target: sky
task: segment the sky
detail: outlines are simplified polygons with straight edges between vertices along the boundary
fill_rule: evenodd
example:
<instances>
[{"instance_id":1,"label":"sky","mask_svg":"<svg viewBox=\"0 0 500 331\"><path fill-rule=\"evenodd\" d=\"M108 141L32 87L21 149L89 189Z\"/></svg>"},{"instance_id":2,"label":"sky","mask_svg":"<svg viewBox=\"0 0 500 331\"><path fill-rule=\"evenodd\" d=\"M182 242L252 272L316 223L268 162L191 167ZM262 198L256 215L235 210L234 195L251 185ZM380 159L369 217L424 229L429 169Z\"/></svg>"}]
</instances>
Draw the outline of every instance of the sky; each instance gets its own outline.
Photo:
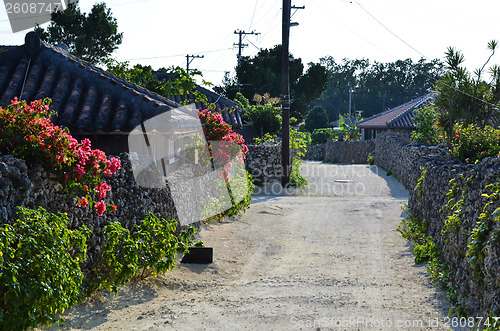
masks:
<instances>
[{"instance_id":1,"label":"sky","mask_svg":"<svg viewBox=\"0 0 500 331\"><path fill-rule=\"evenodd\" d=\"M410 58L416 61L423 57L429 60L437 58L442 60L448 47L452 46L463 52L466 60L465 65L471 70L481 67L490 54L486 44L493 39L500 40L499 0L324 0L292 0L292 5L306 8L293 12L292 21L300 24L291 28L290 41L290 51L295 58L301 58L303 63L318 62L322 57L331 56L338 62L345 58L352 59L366 58L373 61L388 62ZM248 45L242 51L243 56L255 56L261 48L269 48L281 43L281 0L110 0L105 3L117 20L119 31L124 33L123 42L112 56L119 61L129 61L131 65L138 63L155 68L177 66L186 67L186 54L205 56L193 60L190 67L201 70L205 80L220 85L225 72L233 74L237 61L238 48L233 45L239 41L235 31L256 32L260 35L246 35L243 42ZM28 30L12 34L4 7L0 7L0 45L21 45ZM89 12L95 1L80 0L80 8L85 12ZM500 65L500 56L495 54L490 63Z\"/></svg>"}]
</instances>

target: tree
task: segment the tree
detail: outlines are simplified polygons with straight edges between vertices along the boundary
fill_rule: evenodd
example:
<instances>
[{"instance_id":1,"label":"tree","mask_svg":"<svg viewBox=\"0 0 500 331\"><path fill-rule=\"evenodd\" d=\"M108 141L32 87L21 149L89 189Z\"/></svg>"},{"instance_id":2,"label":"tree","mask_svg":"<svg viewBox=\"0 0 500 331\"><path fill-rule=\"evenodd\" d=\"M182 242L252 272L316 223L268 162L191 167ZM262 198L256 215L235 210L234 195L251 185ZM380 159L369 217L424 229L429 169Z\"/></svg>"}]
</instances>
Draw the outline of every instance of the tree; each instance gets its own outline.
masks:
<instances>
[{"instance_id":1,"label":"tree","mask_svg":"<svg viewBox=\"0 0 500 331\"><path fill-rule=\"evenodd\" d=\"M206 101L207 97L196 89L195 76L201 76L201 72L194 70L187 71L180 67L161 68L154 72L151 66L144 66L137 64L130 69L128 61L120 62L113 60L106 60L107 71L119 77L143 87L151 91L168 98L174 95L180 95L193 94L195 98L194 102ZM193 100L186 100L187 103Z\"/></svg>"},{"instance_id":2,"label":"tree","mask_svg":"<svg viewBox=\"0 0 500 331\"><path fill-rule=\"evenodd\" d=\"M221 86L214 87L214 91L231 99L234 99L238 90L248 99L251 100L255 94L263 95L267 93L275 97L281 95L281 45L277 45L270 49L262 49L255 57L242 57L236 69L236 77L230 77L227 73ZM326 69L320 64L310 63L308 69L304 74L304 66L300 58L296 59L290 53L290 74L291 116L295 117L300 121L303 119L310 102L319 96L325 87L327 79L327 74Z\"/></svg>"},{"instance_id":3,"label":"tree","mask_svg":"<svg viewBox=\"0 0 500 331\"><path fill-rule=\"evenodd\" d=\"M345 59L337 63L332 56L321 58L321 64L326 68L329 75L328 81L325 89L321 96L311 104L309 108L320 105L325 108L331 120L337 119L339 115L347 112L349 101L349 84L353 87L352 106L354 111L363 111L363 116L368 117L411 100L416 97L426 94L433 86L436 80L442 76L442 63L438 60L427 61L422 59L415 63L410 59L403 60L387 63L371 62L367 59L359 59L353 60Z\"/></svg>"},{"instance_id":4,"label":"tree","mask_svg":"<svg viewBox=\"0 0 500 331\"><path fill-rule=\"evenodd\" d=\"M448 138L453 137L452 133L454 125L458 123L469 124L473 124L482 127L489 125L494 124L499 115L498 106L500 99L500 67L496 65L492 66L489 71L491 75L489 83L482 78L487 65L494 54L497 47L497 41L489 41L488 46L491 53L487 60L481 68L476 70L471 74L467 69L462 66L465 58L461 52L449 47L446 53L446 72L442 79L436 82L436 94L434 103L440 112L438 122L440 127L444 129L448 136Z\"/></svg>"},{"instance_id":5,"label":"tree","mask_svg":"<svg viewBox=\"0 0 500 331\"><path fill-rule=\"evenodd\" d=\"M308 112L305 119L305 124L306 130L312 133L315 129L325 128L329 126L329 121L328 116L325 109L321 106L315 106L315 107L308 111Z\"/></svg>"},{"instance_id":6,"label":"tree","mask_svg":"<svg viewBox=\"0 0 500 331\"><path fill-rule=\"evenodd\" d=\"M434 106L426 106L421 109L414 110L415 117L413 119L414 123L415 121L416 130L411 133L411 140L429 145L437 145L439 142L439 131L436 124L438 117L438 113L435 111Z\"/></svg>"},{"instance_id":7,"label":"tree","mask_svg":"<svg viewBox=\"0 0 500 331\"><path fill-rule=\"evenodd\" d=\"M107 8L105 3L94 4L89 14L82 13L77 3L71 2L64 11L53 12L51 15L51 21L46 30L37 25L35 29L41 40L54 45L61 43L65 43L68 47L70 53L93 64L99 64L104 62L118 47L122 43L123 33L118 33L118 27L117 20L111 16L111 10Z\"/></svg>"}]
</instances>

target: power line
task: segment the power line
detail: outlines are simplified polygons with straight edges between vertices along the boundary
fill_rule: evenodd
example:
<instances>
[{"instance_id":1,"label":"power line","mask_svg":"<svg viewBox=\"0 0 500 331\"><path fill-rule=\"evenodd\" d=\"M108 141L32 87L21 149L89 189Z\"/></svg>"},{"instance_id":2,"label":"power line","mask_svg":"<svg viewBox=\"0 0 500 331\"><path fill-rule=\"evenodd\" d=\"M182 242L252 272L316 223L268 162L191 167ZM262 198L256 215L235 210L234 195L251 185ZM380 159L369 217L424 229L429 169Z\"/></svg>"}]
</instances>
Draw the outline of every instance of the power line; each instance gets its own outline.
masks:
<instances>
[{"instance_id":1,"label":"power line","mask_svg":"<svg viewBox=\"0 0 500 331\"><path fill-rule=\"evenodd\" d=\"M373 15L368 11L356 0L354 0L358 6L377 22L379 24L390 33L406 45L419 54L423 57L425 58L425 55L423 54L414 47L401 38L395 33L391 30Z\"/></svg>"},{"instance_id":2,"label":"power line","mask_svg":"<svg viewBox=\"0 0 500 331\"><path fill-rule=\"evenodd\" d=\"M184 57L186 56L185 52L184 54L170 55L159 56L153 57L133 58L128 59L124 59L124 61L143 60L155 59L162 58L180 57ZM211 50L200 52L195 52L201 54L205 54L223 51L227 50L231 50L233 48L226 48L222 49Z\"/></svg>"},{"instance_id":3,"label":"power line","mask_svg":"<svg viewBox=\"0 0 500 331\"><path fill-rule=\"evenodd\" d=\"M252 27L253 22L255 15L257 7L258 1L259 0L256 0L255 3L255 4L252 16L248 30L250 30Z\"/></svg>"}]
</instances>

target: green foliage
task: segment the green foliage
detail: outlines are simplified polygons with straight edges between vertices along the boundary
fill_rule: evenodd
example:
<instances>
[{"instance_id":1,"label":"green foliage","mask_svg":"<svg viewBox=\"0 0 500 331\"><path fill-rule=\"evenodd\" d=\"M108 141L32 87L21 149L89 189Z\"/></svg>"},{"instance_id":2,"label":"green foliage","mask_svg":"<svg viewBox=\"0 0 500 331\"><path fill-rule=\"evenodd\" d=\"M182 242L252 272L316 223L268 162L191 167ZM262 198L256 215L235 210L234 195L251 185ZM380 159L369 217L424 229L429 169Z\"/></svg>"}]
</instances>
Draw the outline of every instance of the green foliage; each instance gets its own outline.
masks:
<instances>
[{"instance_id":1,"label":"green foliage","mask_svg":"<svg viewBox=\"0 0 500 331\"><path fill-rule=\"evenodd\" d=\"M312 145L326 143L329 141L335 141L337 138L337 136L333 129L334 128L319 128L321 129L316 129L312 132L311 137L311 141Z\"/></svg>"},{"instance_id":2,"label":"green foliage","mask_svg":"<svg viewBox=\"0 0 500 331\"><path fill-rule=\"evenodd\" d=\"M422 167L421 165L420 169L421 171L421 175L417 181L417 183L414 189L415 193L416 191L419 197L422 195L423 185L426 177L428 173L429 168L427 167Z\"/></svg>"},{"instance_id":3,"label":"green foliage","mask_svg":"<svg viewBox=\"0 0 500 331\"><path fill-rule=\"evenodd\" d=\"M247 99L252 99L255 94L261 94L268 93L276 96L281 94L281 65L282 57L281 52L282 48L281 45L277 45L270 49L262 49L255 57L241 57L240 61L236 69L236 77L225 76L222 85L214 88L215 92L224 95L230 99L234 99L239 88L237 83L243 83L244 85L242 92ZM291 99L291 116L296 117L300 123L303 120L308 106L314 99L318 98L321 93L324 89L328 76L325 68L320 64L314 63L310 63L308 68L304 74L304 66L300 58L294 58L290 63L290 75L289 75Z\"/></svg>"},{"instance_id":4,"label":"green foliage","mask_svg":"<svg viewBox=\"0 0 500 331\"><path fill-rule=\"evenodd\" d=\"M367 158L367 161L370 166L373 166L375 163L375 156L371 155L370 154Z\"/></svg>"},{"instance_id":5,"label":"green foliage","mask_svg":"<svg viewBox=\"0 0 500 331\"><path fill-rule=\"evenodd\" d=\"M307 146L311 144L311 139L308 134L302 133L290 127L290 145L292 156L292 167L290 175L290 184L295 187L303 188L308 184L306 178L302 176L300 171L300 167L302 163L302 159L307 151Z\"/></svg>"},{"instance_id":6,"label":"green foliage","mask_svg":"<svg viewBox=\"0 0 500 331\"><path fill-rule=\"evenodd\" d=\"M416 130L411 133L411 140L417 142L423 143L429 145L436 145L440 143L440 131L437 126L438 113L435 111L434 107L426 106L424 108L418 109L414 111L415 116L413 120L416 126Z\"/></svg>"},{"instance_id":7,"label":"green foliage","mask_svg":"<svg viewBox=\"0 0 500 331\"><path fill-rule=\"evenodd\" d=\"M186 95L193 94L194 100L187 98L184 103L203 102L207 100L207 96L196 90L195 76L202 76L200 71L192 70L188 72L180 67L176 67L162 68L155 72L151 66L144 66L137 64L130 69L128 62L119 62L115 60L109 59L105 61L108 71L116 76L138 85L167 98L176 95Z\"/></svg>"},{"instance_id":8,"label":"green foliage","mask_svg":"<svg viewBox=\"0 0 500 331\"><path fill-rule=\"evenodd\" d=\"M438 80L435 85L436 94L433 102L440 111L439 124L442 129L447 133L449 139L454 139L454 126L461 122L466 125L473 124L482 127L493 124L498 117L497 105L500 100L500 68L497 66L492 66L489 70L491 77L491 82L484 81L482 76L488 63L494 54L497 46L497 41L490 41L488 47L491 53L484 65L479 69L475 70L473 74L462 66L465 60L463 54L450 46L446 54L446 72L442 79Z\"/></svg>"},{"instance_id":9,"label":"green foliage","mask_svg":"<svg viewBox=\"0 0 500 331\"><path fill-rule=\"evenodd\" d=\"M250 104L249 99L245 98L245 97L241 92L237 92L235 97L234 100L240 107L243 111L244 114L250 107Z\"/></svg>"},{"instance_id":10,"label":"green foliage","mask_svg":"<svg viewBox=\"0 0 500 331\"><path fill-rule=\"evenodd\" d=\"M177 252L185 254L189 251L189 247L194 245L192 239L196 233L196 229L192 227L183 230L176 236L177 221L161 219L149 212L143 221L135 227L132 233L117 222L113 222L107 225L104 230L105 239L104 250L99 264L96 268L96 278L87 290L91 292L97 289L108 289L117 294L118 286L126 284L136 275L144 278L152 274L156 276L174 268L175 264L175 259ZM203 244L198 242L198 246Z\"/></svg>"},{"instance_id":11,"label":"green foliage","mask_svg":"<svg viewBox=\"0 0 500 331\"><path fill-rule=\"evenodd\" d=\"M436 245L432 237L426 235L428 225L427 221L416 216L412 210L404 206L403 209L407 214L407 218L402 221L403 224L398 227L397 231L401 233L402 237L408 240L414 245L415 263L419 264L427 261L427 272L435 284L444 290L448 299L460 316L466 316L467 310L466 306L460 300L457 286L451 280L450 271L447 265L443 261L442 255L439 249Z\"/></svg>"},{"instance_id":12,"label":"green foliage","mask_svg":"<svg viewBox=\"0 0 500 331\"><path fill-rule=\"evenodd\" d=\"M361 134L357 127L357 123L363 120L358 112L355 118L350 118L346 116L339 115L338 125L340 130L337 133L337 141L357 141L361 139Z\"/></svg>"},{"instance_id":13,"label":"green foliage","mask_svg":"<svg viewBox=\"0 0 500 331\"><path fill-rule=\"evenodd\" d=\"M260 145L264 143L275 143L276 141L277 135L271 135L270 133L266 133L262 138L257 138L259 137L254 138L254 143L258 145Z\"/></svg>"},{"instance_id":14,"label":"green foliage","mask_svg":"<svg viewBox=\"0 0 500 331\"><path fill-rule=\"evenodd\" d=\"M61 319L56 316L82 299L83 294L81 290L83 275L80 268L80 263L86 258L87 242L90 232L85 226L72 231L67 228L68 218L66 214L53 214L40 207L36 210L18 207L18 219L14 221L12 225L6 224L0 228L0 294L3 299L0 302L0 322L3 330L22 330L35 327L39 324L49 325Z\"/></svg>"},{"instance_id":15,"label":"green foliage","mask_svg":"<svg viewBox=\"0 0 500 331\"><path fill-rule=\"evenodd\" d=\"M462 223L463 218L463 214L465 211L465 201L467 197L464 188L457 184L456 179L451 179L449 183L451 187L447 194L448 200L444 206L442 207L440 211L444 211L448 213L447 217L446 215L444 226L442 232L443 236L446 232L450 231L455 234L459 233L460 226ZM461 174L459 178L464 178ZM460 192L460 197L457 196Z\"/></svg>"},{"instance_id":16,"label":"green foliage","mask_svg":"<svg viewBox=\"0 0 500 331\"><path fill-rule=\"evenodd\" d=\"M489 126L481 127L474 124L465 125L457 124L454 128L454 138L450 139L450 150L454 158L467 163L475 163L486 157L491 157L500 156L500 129L495 129Z\"/></svg>"},{"instance_id":17,"label":"green foliage","mask_svg":"<svg viewBox=\"0 0 500 331\"><path fill-rule=\"evenodd\" d=\"M294 187L300 188L304 188L308 183L306 178L302 175L300 169L302 162L303 161L299 158L293 158L292 161L292 169L290 175L290 185Z\"/></svg>"},{"instance_id":18,"label":"green foliage","mask_svg":"<svg viewBox=\"0 0 500 331\"><path fill-rule=\"evenodd\" d=\"M305 122L306 127L307 131L312 132L317 129L324 128L326 128L330 126L329 121L329 119L325 109L321 106L315 106L315 107L309 110L306 115Z\"/></svg>"},{"instance_id":19,"label":"green foliage","mask_svg":"<svg viewBox=\"0 0 500 331\"><path fill-rule=\"evenodd\" d=\"M348 109L349 97L349 83L355 91L352 95L353 107L355 111L363 110L363 116L366 118L428 93L428 90L432 89L435 82L442 74L442 64L438 59L428 61L424 59L415 62L410 59L396 61L387 63L373 62L366 59L359 59L355 60L345 59L337 61L330 56L320 59L320 62L326 68L329 76L326 87L320 97L311 104L309 108L319 105L325 108L330 119L336 119Z\"/></svg>"},{"instance_id":20,"label":"green foliage","mask_svg":"<svg viewBox=\"0 0 500 331\"><path fill-rule=\"evenodd\" d=\"M252 106L245 114L246 121L252 123L254 127L257 134L262 137L267 133L273 135L280 133L281 129L281 125L282 119L280 113L280 108L276 107L271 104L263 104L265 105Z\"/></svg>"},{"instance_id":21,"label":"green foliage","mask_svg":"<svg viewBox=\"0 0 500 331\"><path fill-rule=\"evenodd\" d=\"M107 8L105 2L94 4L89 14L82 13L77 2L70 2L64 11L59 11L51 13L51 22L46 31L38 25L34 28L41 40L53 45L64 43L68 46L70 53L82 59L94 64L99 64L104 62L118 47L122 43L123 33L118 33L118 27L117 20L111 16L111 10Z\"/></svg>"},{"instance_id":22,"label":"green foliage","mask_svg":"<svg viewBox=\"0 0 500 331\"><path fill-rule=\"evenodd\" d=\"M498 207L492 211L490 209L490 205L497 205L500 198L500 180L493 184L486 187L490 189L490 194L483 194L482 196L487 199L485 205L476 223L470 233L469 236L466 255L469 265L474 273L481 279L480 261L484 258L486 242L494 240L499 240L491 233L492 223L495 222L500 222L500 207Z\"/></svg>"}]
</instances>

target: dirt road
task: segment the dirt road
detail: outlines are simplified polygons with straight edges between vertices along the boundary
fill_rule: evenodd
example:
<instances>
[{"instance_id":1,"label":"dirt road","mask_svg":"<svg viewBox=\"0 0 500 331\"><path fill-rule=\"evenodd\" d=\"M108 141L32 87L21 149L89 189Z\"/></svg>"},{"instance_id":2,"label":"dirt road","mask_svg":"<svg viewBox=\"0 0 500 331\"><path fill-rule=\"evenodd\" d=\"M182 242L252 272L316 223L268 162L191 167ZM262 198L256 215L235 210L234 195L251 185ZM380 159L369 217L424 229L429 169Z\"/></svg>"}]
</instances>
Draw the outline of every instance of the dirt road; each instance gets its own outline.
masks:
<instances>
[{"instance_id":1,"label":"dirt road","mask_svg":"<svg viewBox=\"0 0 500 331\"><path fill-rule=\"evenodd\" d=\"M394 178L386 176L383 170L362 165L334 165L306 162L303 170L310 182L309 189L292 191L285 194L276 187L268 187L267 191L275 194L256 194L249 210L239 219L206 226L200 233L206 245L214 248L214 263L209 265L179 265L172 273L137 284L132 284L121 290L118 296L102 295L72 309L66 315L67 322L59 329L70 330L419 330L446 330L445 319L449 308L442 301L425 273L425 266L415 266L410 246L395 230L402 220L401 207L407 198L407 192Z\"/></svg>"}]
</instances>

